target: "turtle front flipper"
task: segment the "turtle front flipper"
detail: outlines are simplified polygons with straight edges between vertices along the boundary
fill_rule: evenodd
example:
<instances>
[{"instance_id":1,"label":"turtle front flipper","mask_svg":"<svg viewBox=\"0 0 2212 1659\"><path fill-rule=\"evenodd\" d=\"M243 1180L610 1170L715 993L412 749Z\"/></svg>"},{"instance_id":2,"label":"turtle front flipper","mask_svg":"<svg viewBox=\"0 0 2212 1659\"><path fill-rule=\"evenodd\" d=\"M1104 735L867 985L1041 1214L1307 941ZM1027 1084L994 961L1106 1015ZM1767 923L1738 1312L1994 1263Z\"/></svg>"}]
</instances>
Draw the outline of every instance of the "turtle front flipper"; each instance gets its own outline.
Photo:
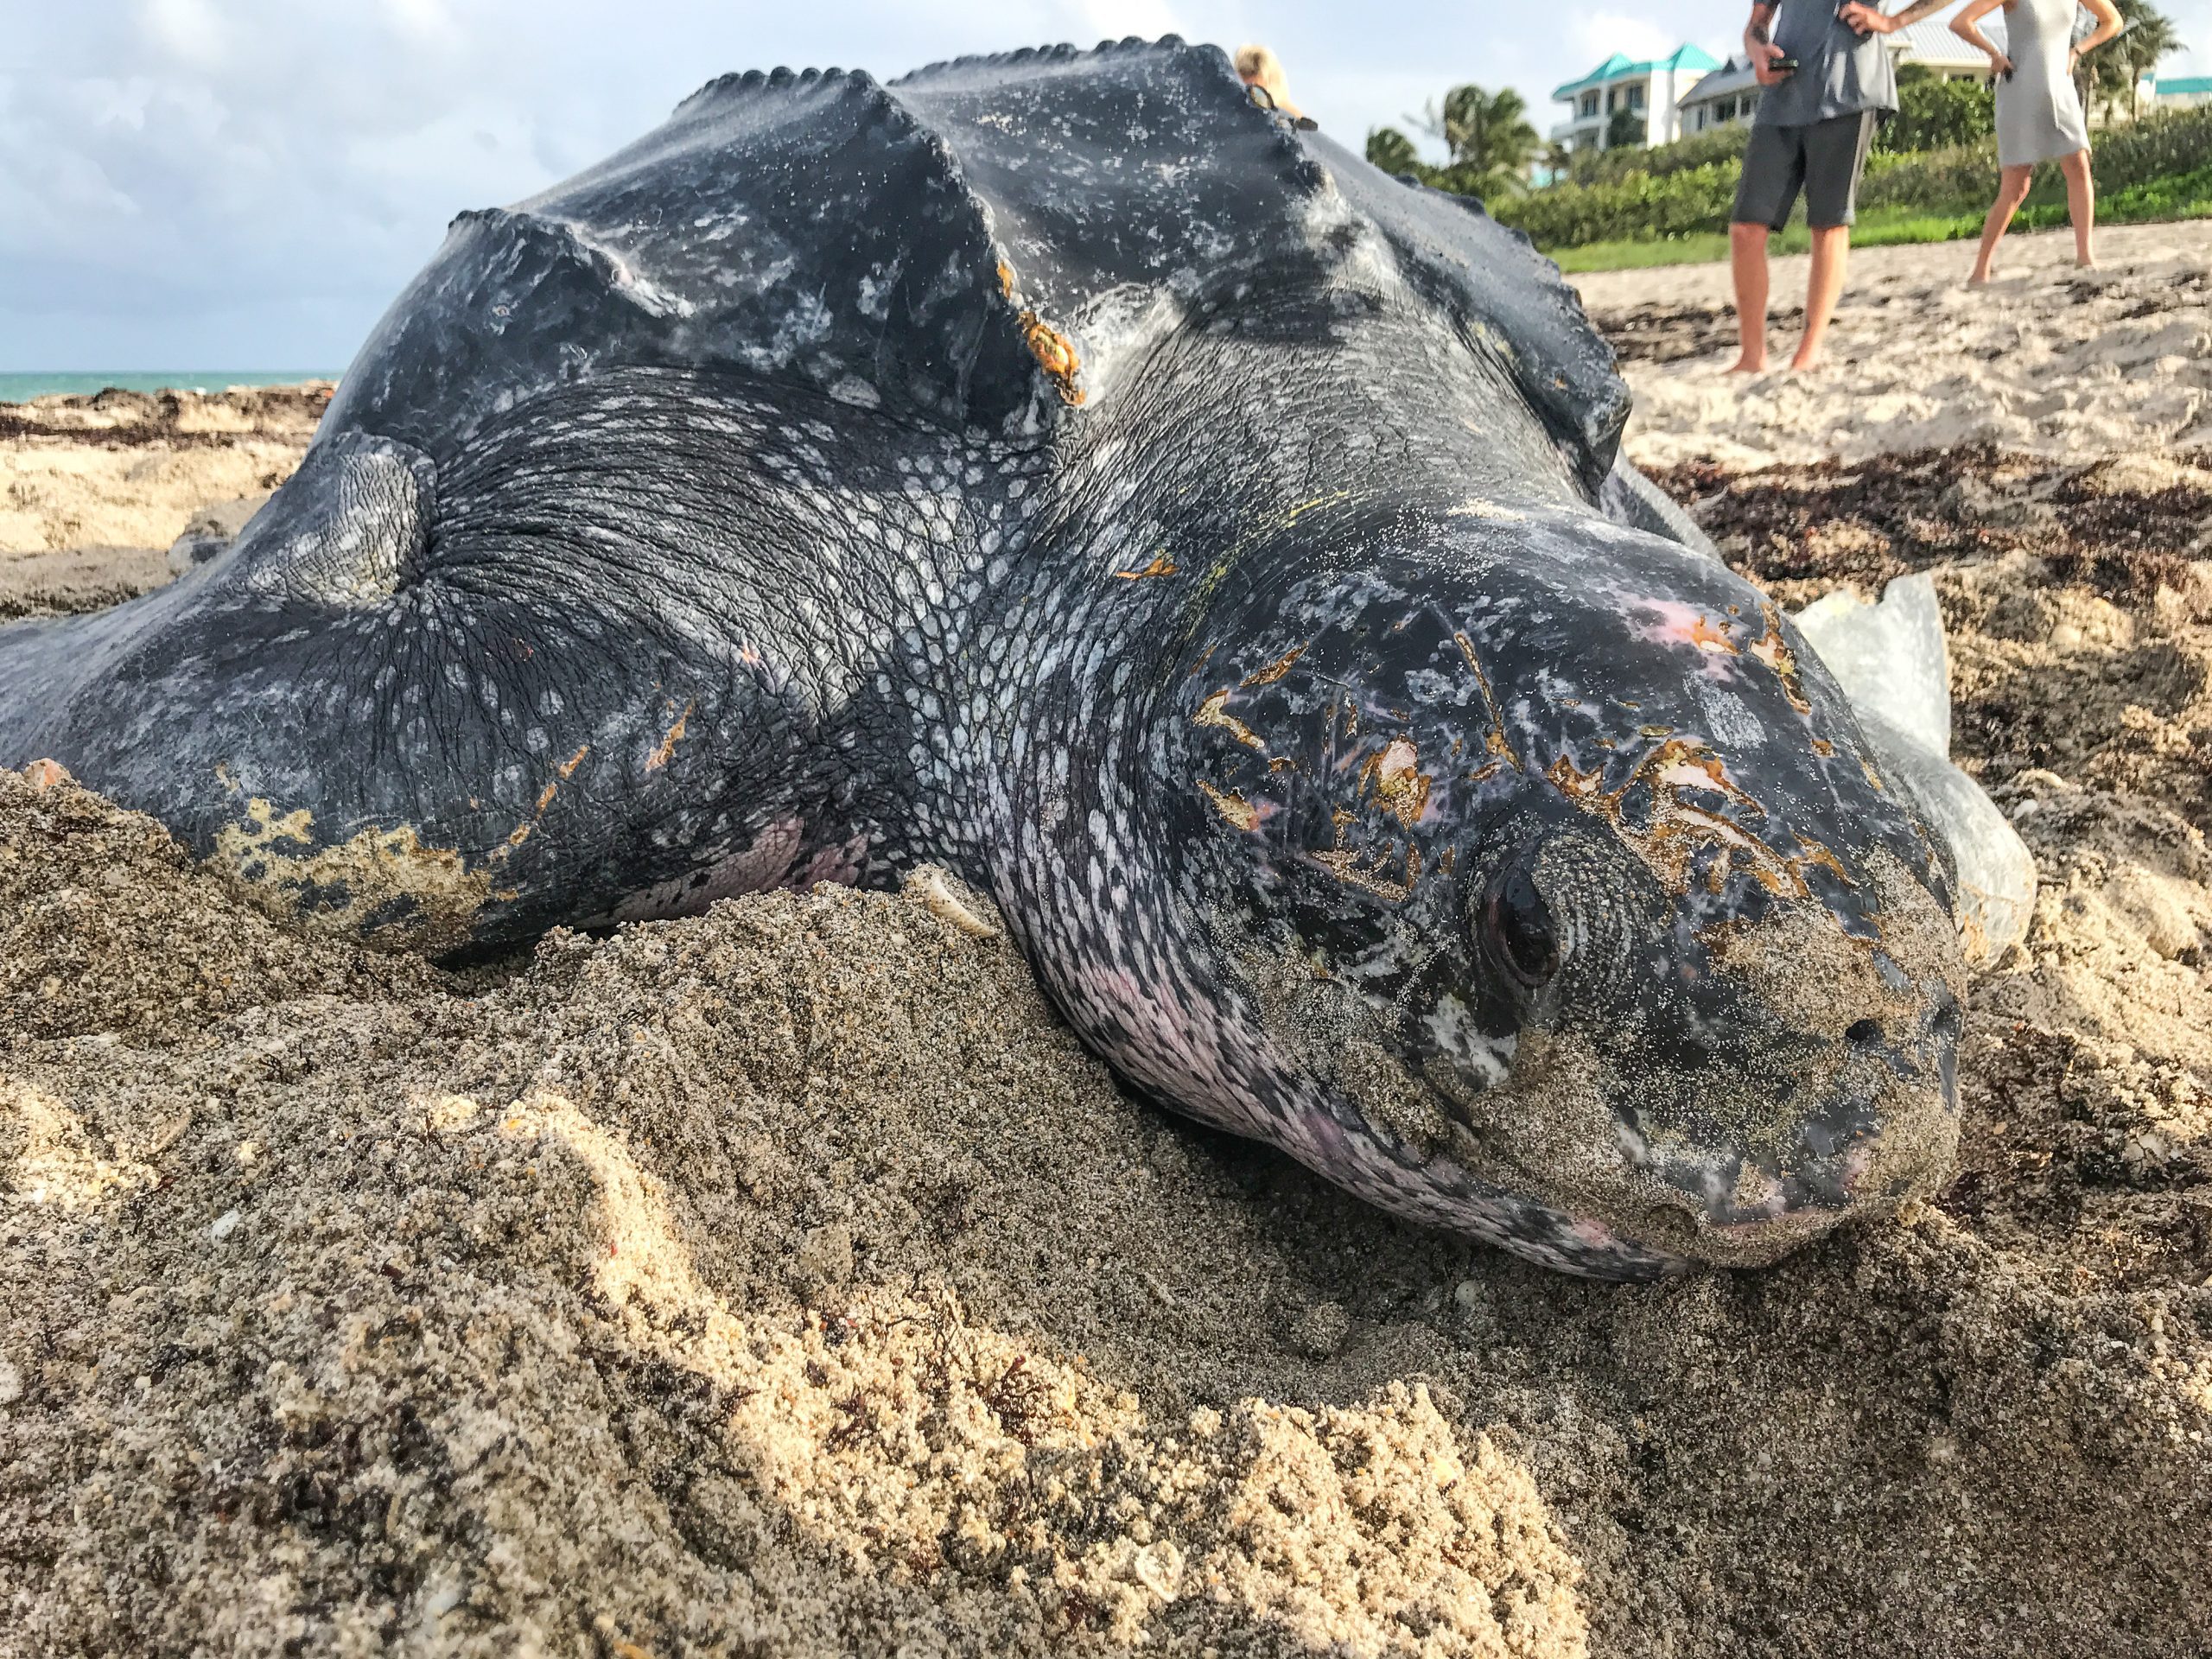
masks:
<instances>
[{"instance_id":1,"label":"turtle front flipper","mask_svg":"<svg viewBox=\"0 0 2212 1659\"><path fill-rule=\"evenodd\" d=\"M432 952L571 924L683 913L734 892L862 875L879 838L886 771L868 746L884 720L879 682L901 648L901 617L938 580L931 553L950 537L950 509L908 488L918 465L943 466L937 442L850 409L835 437L820 420L829 399L794 390L777 397L675 371L627 370L554 392L485 428L449 467L402 442L351 431L327 437L230 550L161 591L107 613L0 630L0 765L54 758L89 786L158 817L283 920Z\"/></svg>"}]
</instances>

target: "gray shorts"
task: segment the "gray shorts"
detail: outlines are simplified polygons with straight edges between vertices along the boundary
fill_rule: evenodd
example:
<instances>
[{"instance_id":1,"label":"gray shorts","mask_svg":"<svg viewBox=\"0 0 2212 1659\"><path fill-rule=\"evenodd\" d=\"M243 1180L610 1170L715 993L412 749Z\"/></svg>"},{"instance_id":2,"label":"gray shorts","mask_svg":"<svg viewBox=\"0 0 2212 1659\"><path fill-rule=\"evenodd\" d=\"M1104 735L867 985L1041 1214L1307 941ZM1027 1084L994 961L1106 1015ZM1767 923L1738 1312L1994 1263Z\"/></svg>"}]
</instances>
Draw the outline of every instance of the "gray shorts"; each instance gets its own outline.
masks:
<instances>
[{"instance_id":1,"label":"gray shorts","mask_svg":"<svg viewBox=\"0 0 2212 1659\"><path fill-rule=\"evenodd\" d=\"M1879 117L1871 109L1802 125L1755 124L1748 141L1732 215L1733 223L1765 225L1777 232L1784 227L1802 188L1805 194L1809 226L1822 229L1853 224L1857 188Z\"/></svg>"}]
</instances>

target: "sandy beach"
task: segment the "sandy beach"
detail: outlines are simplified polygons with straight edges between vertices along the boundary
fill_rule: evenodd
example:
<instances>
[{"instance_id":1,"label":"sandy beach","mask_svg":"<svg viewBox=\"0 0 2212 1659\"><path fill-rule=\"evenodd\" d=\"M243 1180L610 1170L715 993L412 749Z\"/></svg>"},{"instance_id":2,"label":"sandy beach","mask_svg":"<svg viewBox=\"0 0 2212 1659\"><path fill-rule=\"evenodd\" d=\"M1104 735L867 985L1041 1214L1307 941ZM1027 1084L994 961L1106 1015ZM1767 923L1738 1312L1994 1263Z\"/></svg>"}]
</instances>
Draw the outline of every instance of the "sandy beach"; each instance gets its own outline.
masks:
<instances>
[{"instance_id":1,"label":"sandy beach","mask_svg":"<svg viewBox=\"0 0 2212 1659\"><path fill-rule=\"evenodd\" d=\"M2042 882L2029 939L1976 980L1961 1058L1961 1165L1947 1188L1897 1223L1848 1229L1774 1268L1630 1288L1582 1283L1383 1218L1286 1160L1130 1099L1054 1019L983 903L823 889L753 897L459 970L283 931L152 824L42 772L0 779L0 1653L1095 1654L1487 1656L2192 1656L2212 1638L2212 519L2203 226L2110 232L2097 274L2055 265L2063 238L2019 238L2000 295L1963 293L1964 246L1862 253L1821 376L1730 382L1723 270L1620 272L1581 283L1638 394L1631 450L1710 530L1733 565L1789 604L1926 570L1951 631L1956 745L2037 855ZM314 400L253 393L165 415L48 403L0 411L0 615L92 607L165 578L167 544L204 505L268 487L306 441ZM1780 262L1777 305L1794 303L1802 271Z\"/></svg>"},{"instance_id":2,"label":"sandy beach","mask_svg":"<svg viewBox=\"0 0 2212 1659\"><path fill-rule=\"evenodd\" d=\"M0 407L0 619L120 601L168 580L166 552L199 512L212 505L267 495L298 466L332 387L327 381L296 386L241 389L222 393L110 391L87 396L59 396Z\"/></svg>"},{"instance_id":3,"label":"sandy beach","mask_svg":"<svg viewBox=\"0 0 2212 1659\"><path fill-rule=\"evenodd\" d=\"M1848 284L1829 333L1827 365L1802 377L1783 371L1800 331L1808 260L1798 255L1772 262L1773 372L1745 379L1726 374L1737 346L1728 267L1715 264L1596 274L1572 279L1621 346L1637 400L1630 453L1648 467L1705 456L1742 467L1772 460L1808 461L1976 442L2079 458L2118 454L2148 445L2181 449L2212 446L2212 221L2111 227L2099 232L2100 268L2075 270L2069 232L2009 236L1987 288L1967 287L1974 245L1964 242L1859 250L1852 253Z\"/></svg>"}]
</instances>

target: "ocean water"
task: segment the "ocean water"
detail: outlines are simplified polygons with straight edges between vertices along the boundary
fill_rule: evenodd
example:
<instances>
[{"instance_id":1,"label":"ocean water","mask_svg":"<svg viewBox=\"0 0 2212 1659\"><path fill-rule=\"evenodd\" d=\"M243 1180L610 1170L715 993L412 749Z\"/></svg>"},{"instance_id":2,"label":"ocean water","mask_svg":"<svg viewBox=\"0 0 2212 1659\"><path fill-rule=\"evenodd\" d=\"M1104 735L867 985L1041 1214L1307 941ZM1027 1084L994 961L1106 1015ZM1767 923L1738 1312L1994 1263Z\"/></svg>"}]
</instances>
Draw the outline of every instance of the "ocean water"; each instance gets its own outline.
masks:
<instances>
[{"instance_id":1,"label":"ocean water","mask_svg":"<svg viewBox=\"0 0 2212 1659\"><path fill-rule=\"evenodd\" d=\"M170 389L219 391L227 387L292 384L309 379L335 379L335 370L296 370L292 371L231 371L0 372L0 403L13 403L57 393L94 393L107 388L146 391Z\"/></svg>"}]
</instances>

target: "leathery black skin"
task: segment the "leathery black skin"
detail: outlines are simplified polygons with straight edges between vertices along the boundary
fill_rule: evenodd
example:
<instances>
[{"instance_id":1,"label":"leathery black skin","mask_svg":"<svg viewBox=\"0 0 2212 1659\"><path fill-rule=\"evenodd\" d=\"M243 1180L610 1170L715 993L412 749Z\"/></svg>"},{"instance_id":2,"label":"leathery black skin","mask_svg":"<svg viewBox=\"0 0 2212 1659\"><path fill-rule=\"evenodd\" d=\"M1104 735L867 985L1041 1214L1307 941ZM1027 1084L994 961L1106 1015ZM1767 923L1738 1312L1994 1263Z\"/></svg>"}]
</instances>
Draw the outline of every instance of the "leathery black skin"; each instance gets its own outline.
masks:
<instances>
[{"instance_id":1,"label":"leathery black skin","mask_svg":"<svg viewBox=\"0 0 2212 1659\"><path fill-rule=\"evenodd\" d=\"M1471 205L1414 188L1252 106L1218 51L1171 41L958 61L882 87L861 74L750 75L713 83L630 150L512 211L466 213L348 370L303 467L230 550L163 590L99 616L0 629L0 761L55 758L88 785L158 817L281 915L391 944L444 951L575 925L689 913L726 894L823 880L881 884L934 859L989 893L1075 1029L1126 1077L1178 1109L1271 1142L1389 1211L1578 1273L1636 1279L1700 1262L1754 1262L1936 1181L1953 1152L1958 963L1942 861L1871 763L1843 697L1789 627L1616 456L1627 394L1555 269Z\"/></svg>"}]
</instances>

